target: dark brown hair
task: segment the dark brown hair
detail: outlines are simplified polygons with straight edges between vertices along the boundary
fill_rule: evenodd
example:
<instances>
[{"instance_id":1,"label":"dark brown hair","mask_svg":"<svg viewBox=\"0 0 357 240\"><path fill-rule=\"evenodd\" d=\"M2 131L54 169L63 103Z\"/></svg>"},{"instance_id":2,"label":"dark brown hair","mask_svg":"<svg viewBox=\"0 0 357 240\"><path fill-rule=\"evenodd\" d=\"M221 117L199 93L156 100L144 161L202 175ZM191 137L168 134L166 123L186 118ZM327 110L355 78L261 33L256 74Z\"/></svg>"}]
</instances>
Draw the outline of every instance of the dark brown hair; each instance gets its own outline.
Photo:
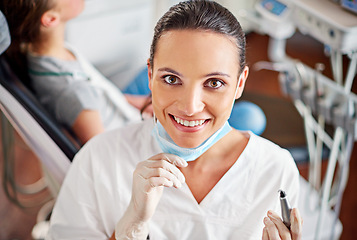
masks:
<instances>
[{"instance_id":1,"label":"dark brown hair","mask_svg":"<svg viewBox=\"0 0 357 240\"><path fill-rule=\"evenodd\" d=\"M28 43L33 43L39 40L40 35L41 17L47 11L53 8L55 4L53 0L0 0L0 9L3 13L7 21L9 28L11 39L11 44L9 48L6 52L7 57L12 67L16 68L16 72L22 74L27 73L25 52L27 47L26 47Z\"/></svg>"},{"instance_id":2,"label":"dark brown hair","mask_svg":"<svg viewBox=\"0 0 357 240\"><path fill-rule=\"evenodd\" d=\"M11 37L14 41L20 41L25 43L29 43L34 42L38 40L40 30L41 22L41 18L44 13L49 10L54 6L53 0L2 0L0 4L0 9L4 14L7 20L9 26Z\"/></svg>"},{"instance_id":3,"label":"dark brown hair","mask_svg":"<svg viewBox=\"0 0 357 240\"><path fill-rule=\"evenodd\" d=\"M153 61L158 41L165 31L166 32L172 30L192 29L212 31L217 33L226 35L235 41L237 47L240 65L240 74L245 66L245 47L246 43L245 36L240 24L231 12L219 4L213 1L203 0L193 0L178 3L178 4L171 7L159 20L154 30L154 35L150 51L150 62L152 68L153 64Z\"/></svg>"}]
</instances>

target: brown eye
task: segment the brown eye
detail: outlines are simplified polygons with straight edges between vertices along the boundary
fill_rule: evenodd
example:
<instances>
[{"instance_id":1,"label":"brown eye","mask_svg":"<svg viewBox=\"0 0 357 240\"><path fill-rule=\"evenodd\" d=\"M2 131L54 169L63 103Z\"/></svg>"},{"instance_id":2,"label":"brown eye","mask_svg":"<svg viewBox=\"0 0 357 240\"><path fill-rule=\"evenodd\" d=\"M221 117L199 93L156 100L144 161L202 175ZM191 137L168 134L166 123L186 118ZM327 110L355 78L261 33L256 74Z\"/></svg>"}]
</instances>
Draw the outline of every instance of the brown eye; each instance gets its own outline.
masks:
<instances>
[{"instance_id":1,"label":"brown eye","mask_svg":"<svg viewBox=\"0 0 357 240\"><path fill-rule=\"evenodd\" d=\"M209 86L207 87L216 88L214 89L219 88L224 84L219 80L215 79L211 79L211 81L210 79L207 85Z\"/></svg>"},{"instance_id":2,"label":"brown eye","mask_svg":"<svg viewBox=\"0 0 357 240\"><path fill-rule=\"evenodd\" d=\"M174 84L178 84L178 82L179 82L177 77L170 75L168 75L164 77L164 81L169 84L176 85Z\"/></svg>"}]
</instances>

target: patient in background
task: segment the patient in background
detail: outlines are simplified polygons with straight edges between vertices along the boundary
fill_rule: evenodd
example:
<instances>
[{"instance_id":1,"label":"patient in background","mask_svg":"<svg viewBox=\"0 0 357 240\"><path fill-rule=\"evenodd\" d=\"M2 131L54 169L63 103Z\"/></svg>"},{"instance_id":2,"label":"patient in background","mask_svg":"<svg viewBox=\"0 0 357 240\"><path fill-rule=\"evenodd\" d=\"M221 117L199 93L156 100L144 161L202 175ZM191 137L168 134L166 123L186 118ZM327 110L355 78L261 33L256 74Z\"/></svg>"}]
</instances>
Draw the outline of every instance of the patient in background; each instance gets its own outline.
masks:
<instances>
[{"instance_id":1,"label":"patient in background","mask_svg":"<svg viewBox=\"0 0 357 240\"><path fill-rule=\"evenodd\" d=\"M71 46L65 42L65 31L66 23L80 14L84 8L84 0L25 0L21 1L3 0L0 4L1 10L4 14L9 25L12 43L7 53L11 63L16 66L20 73L28 72L31 81L29 85L34 91L39 100L56 120L73 131L80 141L84 143L94 136L104 131L123 126L130 122L141 121L140 110L147 100L146 96L125 95L113 84L101 74ZM153 111L148 108L147 112L150 116Z\"/></svg>"}]
</instances>

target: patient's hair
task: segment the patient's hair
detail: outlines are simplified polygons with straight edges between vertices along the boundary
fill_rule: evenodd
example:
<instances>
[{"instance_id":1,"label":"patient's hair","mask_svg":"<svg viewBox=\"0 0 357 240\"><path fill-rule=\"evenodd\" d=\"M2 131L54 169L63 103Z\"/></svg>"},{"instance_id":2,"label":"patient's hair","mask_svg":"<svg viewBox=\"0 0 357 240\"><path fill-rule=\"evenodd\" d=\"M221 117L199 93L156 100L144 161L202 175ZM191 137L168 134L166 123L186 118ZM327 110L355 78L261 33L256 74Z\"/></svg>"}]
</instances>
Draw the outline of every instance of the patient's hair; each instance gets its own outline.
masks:
<instances>
[{"instance_id":1,"label":"patient's hair","mask_svg":"<svg viewBox=\"0 0 357 240\"><path fill-rule=\"evenodd\" d=\"M39 40L40 36L41 16L47 11L51 9L55 6L55 0L0 0L0 9L3 13L7 21L9 28L11 39L11 44L6 53L11 65L17 69L21 73L27 72L25 52L26 52L28 43L33 43Z\"/></svg>"},{"instance_id":2,"label":"patient's hair","mask_svg":"<svg viewBox=\"0 0 357 240\"><path fill-rule=\"evenodd\" d=\"M163 34L163 33L172 30L182 30L186 29L191 30L199 30L212 31L217 33L226 35L234 41L237 47L240 65L240 73L242 72L245 65L245 35L239 23L233 14L228 10L214 1L202 0L194 0L190 1L182 2L171 7L161 18L158 22L154 30L154 36L152 42L150 53L150 63L152 68L153 66L154 55L158 41Z\"/></svg>"},{"instance_id":3,"label":"patient's hair","mask_svg":"<svg viewBox=\"0 0 357 240\"><path fill-rule=\"evenodd\" d=\"M44 13L54 7L54 1L52 0L2 0L0 4L1 11L3 12L7 20L9 27L11 36L13 40L29 43L37 41L39 37L40 28L41 24L41 18Z\"/></svg>"}]
</instances>

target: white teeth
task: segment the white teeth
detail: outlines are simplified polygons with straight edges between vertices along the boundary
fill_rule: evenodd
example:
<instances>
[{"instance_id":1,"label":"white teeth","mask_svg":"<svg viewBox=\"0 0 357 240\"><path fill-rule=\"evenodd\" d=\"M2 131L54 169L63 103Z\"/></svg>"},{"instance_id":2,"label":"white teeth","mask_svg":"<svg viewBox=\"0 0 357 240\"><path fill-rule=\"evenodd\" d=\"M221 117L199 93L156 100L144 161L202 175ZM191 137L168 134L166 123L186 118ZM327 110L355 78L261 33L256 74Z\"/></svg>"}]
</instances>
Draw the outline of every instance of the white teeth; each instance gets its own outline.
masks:
<instances>
[{"instance_id":1,"label":"white teeth","mask_svg":"<svg viewBox=\"0 0 357 240\"><path fill-rule=\"evenodd\" d=\"M206 120L202 120L192 121L184 120L174 116L175 121L178 123L187 127L194 127L200 125L202 125L205 121Z\"/></svg>"}]
</instances>

